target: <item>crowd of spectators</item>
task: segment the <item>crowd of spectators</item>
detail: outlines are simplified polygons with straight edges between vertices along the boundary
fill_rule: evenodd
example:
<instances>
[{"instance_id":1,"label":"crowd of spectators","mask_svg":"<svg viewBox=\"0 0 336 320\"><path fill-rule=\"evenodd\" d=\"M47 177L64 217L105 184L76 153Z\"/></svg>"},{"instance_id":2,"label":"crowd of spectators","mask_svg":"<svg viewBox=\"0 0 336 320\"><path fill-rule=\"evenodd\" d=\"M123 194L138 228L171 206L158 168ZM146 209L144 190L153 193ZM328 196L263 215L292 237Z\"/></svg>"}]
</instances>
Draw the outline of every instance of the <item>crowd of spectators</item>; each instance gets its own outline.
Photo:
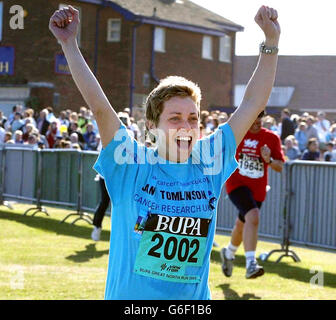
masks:
<instances>
[{"instance_id":1,"label":"crowd of spectators","mask_svg":"<svg viewBox=\"0 0 336 320\"><path fill-rule=\"evenodd\" d=\"M317 112L317 116L305 112L301 115L295 114L291 114L288 109L284 109L279 116L278 121L273 115L266 115L262 120L262 126L276 133L280 138L282 143L282 147L286 160L303 160L326 161L336 162L336 121L327 120L325 112L321 111ZM210 134L217 128L219 124L226 122L229 117L225 112L216 110L212 111L201 111L201 137Z\"/></svg>"},{"instance_id":2,"label":"crowd of spectators","mask_svg":"<svg viewBox=\"0 0 336 320\"><path fill-rule=\"evenodd\" d=\"M287 161L288 160L302 160L327 161L336 162L336 125L335 121L327 120L325 112L321 111L317 112L317 117L305 111L302 115L292 114L286 109L282 111L281 118L278 124L275 121L271 116L267 116L263 119L265 123L274 121L271 130L275 131L280 137L283 144L283 150Z\"/></svg>"},{"instance_id":3,"label":"crowd of spectators","mask_svg":"<svg viewBox=\"0 0 336 320\"><path fill-rule=\"evenodd\" d=\"M0 143L15 144L25 144L42 149L51 148L85 150L100 151L101 145L97 124L90 109L83 106L76 112L69 109L64 110L55 115L52 107L47 107L36 114L34 110L30 108L23 110L22 106L16 104L7 119L0 109ZM278 119L271 115L266 115L262 122L263 126L279 135L286 160L319 160L336 162L336 123L327 119L323 111L318 112L316 116L305 112L301 115L291 113L285 108ZM146 134L144 119L136 121L131 115L130 108L126 108L117 114L128 130L131 136L135 139L149 147L153 145L150 139ZM215 131L218 126L226 122L230 116L226 113L218 110L207 111L203 110L200 116L200 138L208 135Z\"/></svg>"},{"instance_id":4,"label":"crowd of spectators","mask_svg":"<svg viewBox=\"0 0 336 320\"><path fill-rule=\"evenodd\" d=\"M29 108L24 110L21 105L17 105L12 108L12 113L6 118L0 109L0 143L30 145L34 148L38 148L42 149L53 148L85 150L97 150L100 142L100 138L96 122L91 111L85 107L81 107L78 113L69 109L62 111L56 117L52 107L48 107L35 114L34 110Z\"/></svg>"}]
</instances>

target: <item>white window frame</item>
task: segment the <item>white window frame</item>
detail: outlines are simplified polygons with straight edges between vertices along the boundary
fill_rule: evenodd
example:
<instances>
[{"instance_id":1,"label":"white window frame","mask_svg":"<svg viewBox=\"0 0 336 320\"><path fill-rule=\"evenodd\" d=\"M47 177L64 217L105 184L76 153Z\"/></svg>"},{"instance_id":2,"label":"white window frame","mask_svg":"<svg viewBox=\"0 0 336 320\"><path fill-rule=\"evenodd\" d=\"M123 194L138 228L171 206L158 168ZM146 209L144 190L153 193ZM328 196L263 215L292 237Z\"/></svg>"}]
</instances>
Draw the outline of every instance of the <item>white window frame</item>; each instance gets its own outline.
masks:
<instances>
[{"instance_id":1,"label":"white window frame","mask_svg":"<svg viewBox=\"0 0 336 320\"><path fill-rule=\"evenodd\" d=\"M202 43L202 58L204 59L213 60L213 38L210 36L203 36Z\"/></svg>"},{"instance_id":2,"label":"white window frame","mask_svg":"<svg viewBox=\"0 0 336 320\"><path fill-rule=\"evenodd\" d=\"M226 35L224 36L219 38L219 61L229 63L233 62L232 61L231 53L232 51L232 40L230 36Z\"/></svg>"},{"instance_id":3,"label":"white window frame","mask_svg":"<svg viewBox=\"0 0 336 320\"><path fill-rule=\"evenodd\" d=\"M81 22L82 18L81 13L81 8L77 6L72 5L73 7L79 11L79 20L80 20L78 28L77 41L79 47L81 47ZM65 7L69 7L68 6L67 4L60 3L59 5L59 9L61 9Z\"/></svg>"},{"instance_id":4,"label":"white window frame","mask_svg":"<svg viewBox=\"0 0 336 320\"><path fill-rule=\"evenodd\" d=\"M266 105L268 107L284 107L282 108L288 107L289 104L295 91L295 87L287 86L289 87L281 86L274 86L272 89L270 96ZM246 89L247 84L236 84L234 90L234 106L239 106L244 96Z\"/></svg>"},{"instance_id":5,"label":"white window frame","mask_svg":"<svg viewBox=\"0 0 336 320\"><path fill-rule=\"evenodd\" d=\"M165 48L166 30L163 28L159 27L155 27L154 32L154 51L157 52L165 52Z\"/></svg>"},{"instance_id":6,"label":"white window frame","mask_svg":"<svg viewBox=\"0 0 336 320\"><path fill-rule=\"evenodd\" d=\"M3 1L0 1L0 41L2 41L2 37L3 23Z\"/></svg>"},{"instance_id":7,"label":"white window frame","mask_svg":"<svg viewBox=\"0 0 336 320\"><path fill-rule=\"evenodd\" d=\"M121 19L109 18L107 21L107 42L120 42L121 38ZM120 23L116 26L112 27L113 22L117 22ZM113 37L112 34L117 35L117 37Z\"/></svg>"}]
</instances>

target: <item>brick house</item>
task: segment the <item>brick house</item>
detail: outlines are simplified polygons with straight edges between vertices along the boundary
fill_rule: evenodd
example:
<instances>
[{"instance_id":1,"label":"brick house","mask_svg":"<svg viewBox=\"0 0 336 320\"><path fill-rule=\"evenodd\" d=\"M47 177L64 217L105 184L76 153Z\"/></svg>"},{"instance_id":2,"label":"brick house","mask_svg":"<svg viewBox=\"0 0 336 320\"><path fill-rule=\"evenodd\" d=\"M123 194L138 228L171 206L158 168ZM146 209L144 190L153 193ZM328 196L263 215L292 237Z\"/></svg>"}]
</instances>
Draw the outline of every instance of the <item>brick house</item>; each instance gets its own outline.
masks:
<instances>
[{"instance_id":1,"label":"brick house","mask_svg":"<svg viewBox=\"0 0 336 320\"><path fill-rule=\"evenodd\" d=\"M301 114L306 111L315 115L317 111L325 111L331 119L335 119L336 115L336 91L332 89L332 85L336 82L336 56L284 56L280 55L279 57L275 83L268 104L268 113L280 114L281 109L288 108L294 113ZM235 56L235 70L234 74L235 90L235 94L234 105L238 105L251 74L257 63L258 56Z\"/></svg>"},{"instance_id":2,"label":"brick house","mask_svg":"<svg viewBox=\"0 0 336 320\"><path fill-rule=\"evenodd\" d=\"M78 39L81 51L91 69L96 75L109 100L116 110L142 105L146 96L161 78L170 75L181 75L194 81L200 85L203 93L202 108L214 106L228 106L232 104L233 98L232 81L235 41L236 32L244 30L241 26L201 7L188 0L70 0L63 3L72 5L80 10L81 25ZM53 12L63 4L62 0L30 0L0 0L0 107L7 115L13 104L20 103L39 109L48 105L52 106L57 110L68 108L76 110L85 103L73 81L60 46L48 29L49 20ZM23 8L23 26L19 24L21 12L17 5Z\"/></svg>"}]
</instances>

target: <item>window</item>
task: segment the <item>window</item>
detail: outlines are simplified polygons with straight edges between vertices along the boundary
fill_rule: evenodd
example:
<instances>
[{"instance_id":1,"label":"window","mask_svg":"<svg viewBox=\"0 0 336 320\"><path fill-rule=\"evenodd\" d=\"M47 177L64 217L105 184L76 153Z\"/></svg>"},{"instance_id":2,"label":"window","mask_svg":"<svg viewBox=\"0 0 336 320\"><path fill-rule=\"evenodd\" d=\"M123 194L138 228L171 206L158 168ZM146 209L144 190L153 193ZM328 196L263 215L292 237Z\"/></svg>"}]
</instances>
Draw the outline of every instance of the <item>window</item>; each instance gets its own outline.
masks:
<instances>
[{"instance_id":1,"label":"window","mask_svg":"<svg viewBox=\"0 0 336 320\"><path fill-rule=\"evenodd\" d=\"M119 19L108 19L107 26L107 42L120 42L121 34L121 20Z\"/></svg>"},{"instance_id":2,"label":"window","mask_svg":"<svg viewBox=\"0 0 336 320\"><path fill-rule=\"evenodd\" d=\"M274 86L272 89L267 105L269 107L287 107L290 102L295 90L295 87L278 87ZM242 84L237 84L236 86L235 84L234 97L234 106L238 106L241 102L244 96L246 88L246 85Z\"/></svg>"},{"instance_id":3,"label":"window","mask_svg":"<svg viewBox=\"0 0 336 320\"><path fill-rule=\"evenodd\" d=\"M219 48L219 61L224 62L231 63L231 37L226 35L224 37L220 37Z\"/></svg>"},{"instance_id":4,"label":"window","mask_svg":"<svg viewBox=\"0 0 336 320\"><path fill-rule=\"evenodd\" d=\"M3 2L0 2L0 41L2 41L2 33L3 17Z\"/></svg>"},{"instance_id":5,"label":"window","mask_svg":"<svg viewBox=\"0 0 336 320\"><path fill-rule=\"evenodd\" d=\"M267 105L270 106L276 106L287 107L290 102L291 99L295 90L295 87L278 87L274 86L272 89Z\"/></svg>"},{"instance_id":6,"label":"window","mask_svg":"<svg viewBox=\"0 0 336 320\"><path fill-rule=\"evenodd\" d=\"M203 36L202 51L202 58L207 59L212 59L212 37L208 36Z\"/></svg>"},{"instance_id":7,"label":"window","mask_svg":"<svg viewBox=\"0 0 336 320\"><path fill-rule=\"evenodd\" d=\"M77 42L79 47L81 46L81 23L80 21L78 28ZM79 11L79 18L81 22L81 11L80 7L71 5L73 6L73 7ZM59 4L59 9L61 9L68 6L69 5L63 4Z\"/></svg>"},{"instance_id":8,"label":"window","mask_svg":"<svg viewBox=\"0 0 336 320\"><path fill-rule=\"evenodd\" d=\"M155 27L154 36L154 50L158 52L165 52L165 29L163 28Z\"/></svg>"}]
</instances>

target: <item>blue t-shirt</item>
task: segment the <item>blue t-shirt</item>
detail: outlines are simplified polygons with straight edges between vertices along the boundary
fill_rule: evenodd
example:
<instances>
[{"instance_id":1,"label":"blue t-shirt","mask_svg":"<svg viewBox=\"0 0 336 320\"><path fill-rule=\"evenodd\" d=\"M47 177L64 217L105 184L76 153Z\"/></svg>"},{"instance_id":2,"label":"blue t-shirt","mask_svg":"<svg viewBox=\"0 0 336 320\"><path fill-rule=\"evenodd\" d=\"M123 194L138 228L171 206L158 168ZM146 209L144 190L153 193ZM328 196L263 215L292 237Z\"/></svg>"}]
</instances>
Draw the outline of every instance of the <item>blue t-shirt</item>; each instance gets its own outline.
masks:
<instances>
[{"instance_id":1,"label":"blue t-shirt","mask_svg":"<svg viewBox=\"0 0 336 320\"><path fill-rule=\"evenodd\" d=\"M94 168L105 180L107 189L112 202L110 248L105 294L105 299L142 300L144 299L171 300L211 299L208 281L210 257L216 225L216 209L222 186L238 166L235 159L236 143L232 130L228 124L221 125L213 134L196 143L188 160L184 163L170 162L160 157L156 150L140 145L128 135L126 127L122 124L112 140L101 152Z\"/></svg>"},{"instance_id":2,"label":"blue t-shirt","mask_svg":"<svg viewBox=\"0 0 336 320\"><path fill-rule=\"evenodd\" d=\"M308 150L305 150L302 156L302 160L318 161L320 157L320 153L319 151L313 152L312 152L307 149Z\"/></svg>"}]
</instances>

